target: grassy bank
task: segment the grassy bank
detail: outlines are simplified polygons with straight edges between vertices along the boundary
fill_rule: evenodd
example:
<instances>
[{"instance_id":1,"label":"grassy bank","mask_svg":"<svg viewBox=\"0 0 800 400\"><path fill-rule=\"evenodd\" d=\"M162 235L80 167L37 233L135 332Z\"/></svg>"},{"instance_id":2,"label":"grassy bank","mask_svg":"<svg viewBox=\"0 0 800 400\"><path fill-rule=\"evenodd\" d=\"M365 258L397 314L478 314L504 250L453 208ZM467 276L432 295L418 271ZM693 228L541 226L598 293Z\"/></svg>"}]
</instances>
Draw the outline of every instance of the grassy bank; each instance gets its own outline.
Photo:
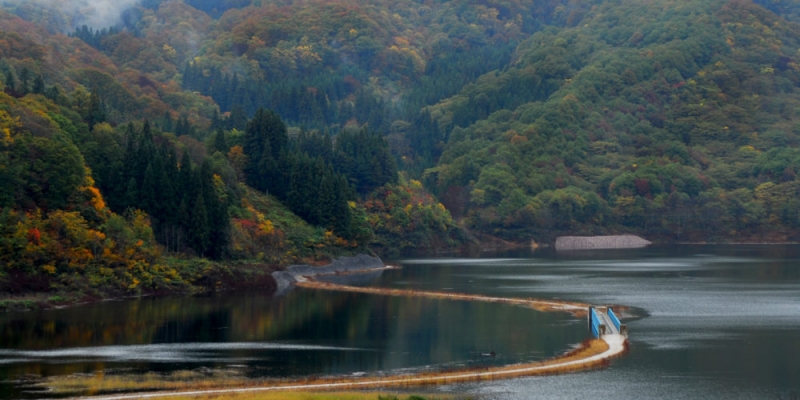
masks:
<instances>
[{"instance_id":1,"label":"grassy bank","mask_svg":"<svg viewBox=\"0 0 800 400\"><path fill-rule=\"evenodd\" d=\"M169 397L169 399L186 400L295 400L432 400L469 399L469 397L458 397L437 395L433 396L390 394L375 392L283 392L279 393L252 393L218 394L201 396Z\"/></svg>"},{"instance_id":2,"label":"grassy bank","mask_svg":"<svg viewBox=\"0 0 800 400\"><path fill-rule=\"evenodd\" d=\"M220 396L218 395L183 397L173 397L170 399L191 400L215 399L256 400L434 400L457 399L468 399L468 397L458 397L435 395L437 396L427 396L413 395L407 396L390 394L366 393L352 392L354 393L316 393L297 392L293 393L255 393L224 395Z\"/></svg>"},{"instance_id":3,"label":"grassy bank","mask_svg":"<svg viewBox=\"0 0 800 400\"><path fill-rule=\"evenodd\" d=\"M330 390L345 391L375 389L394 387L415 387L429 385L439 385L530 376L561 374L607 366L608 357L598 357L610 349L604 340L594 339L582 343L575 349L555 358L546 361L497 367L442 371L380 377L348 377L314 378L295 380L264 380L248 379L234 373L219 370L210 374L191 371L177 372L166 375L157 374L105 376L101 374L91 375L75 375L51 378L36 385L57 395L105 395L114 394L117 399L143 397L146 392L164 392L146 394L149 398L197 398L241 395L245 398L289 398L288 395L303 396L300 391L319 391ZM127 395L119 393L132 393Z\"/></svg>"},{"instance_id":4,"label":"grassy bank","mask_svg":"<svg viewBox=\"0 0 800 400\"><path fill-rule=\"evenodd\" d=\"M262 263L234 262L225 263L196 258L192 259L164 258L162 267L156 270L174 271L171 276L169 285L157 286L147 286L141 285L132 289L124 290L99 278L86 280L71 277L55 283L50 283L50 277L38 278L52 290L44 292L0 293L0 312L11 311L23 311L63 307L94 302L105 299L114 299L182 293L187 294L256 289L271 292L277 287L271 273L281 267L275 265Z\"/></svg>"}]
</instances>

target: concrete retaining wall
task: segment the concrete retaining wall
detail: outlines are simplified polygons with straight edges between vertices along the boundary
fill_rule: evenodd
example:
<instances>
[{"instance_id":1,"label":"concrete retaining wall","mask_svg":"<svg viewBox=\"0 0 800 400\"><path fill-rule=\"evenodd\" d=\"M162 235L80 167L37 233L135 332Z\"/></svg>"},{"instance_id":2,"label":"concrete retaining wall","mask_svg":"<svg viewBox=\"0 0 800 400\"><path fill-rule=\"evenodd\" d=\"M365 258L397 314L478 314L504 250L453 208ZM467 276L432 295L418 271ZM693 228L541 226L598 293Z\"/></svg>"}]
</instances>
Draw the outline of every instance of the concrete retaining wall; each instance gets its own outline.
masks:
<instances>
[{"instance_id":1,"label":"concrete retaining wall","mask_svg":"<svg viewBox=\"0 0 800 400\"><path fill-rule=\"evenodd\" d=\"M276 294L280 295L286 292L297 281L297 277L304 276L312 276L324 274L332 274L359 271L366 271L384 267L385 265L380 258L370 256L363 254L351 257L340 257L326 266L318 267L307 265L295 265L287 267L285 271L277 271L272 274L277 284L277 289Z\"/></svg>"},{"instance_id":2,"label":"concrete retaining wall","mask_svg":"<svg viewBox=\"0 0 800 400\"><path fill-rule=\"evenodd\" d=\"M571 236L564 236L556 238L555 249L559 251L570 250L614 249L639 248L649 246L651 242L635 235L614 235L612 236L593 236L589 237Z\"/></svg>"},{"instance_id":3,"label":"concrete retaining wall","mask_svg":"<svg viewBox=\"0 0 800 400\"><path fill-rule=\"evenodd\" d=\"M380 258L362 254L350 257L340 257L329 264L324 266L318 267L307 265L296 265L287 267L286 271L295 276L301 276L323 274L340 272L359 271L374 269L384 267L384 264Z\"/></svg>"}]
</instances>

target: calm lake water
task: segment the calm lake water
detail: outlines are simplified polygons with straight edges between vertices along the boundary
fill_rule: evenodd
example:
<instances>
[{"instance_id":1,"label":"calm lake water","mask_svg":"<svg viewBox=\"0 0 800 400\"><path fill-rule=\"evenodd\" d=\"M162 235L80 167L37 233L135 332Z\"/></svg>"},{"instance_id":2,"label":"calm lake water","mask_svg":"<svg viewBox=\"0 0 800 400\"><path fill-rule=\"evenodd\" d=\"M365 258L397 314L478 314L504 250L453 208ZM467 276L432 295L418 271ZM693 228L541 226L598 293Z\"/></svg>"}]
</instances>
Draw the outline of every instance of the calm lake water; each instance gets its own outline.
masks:
<instances>
[{"instance_id":1,"label":"calm lake water","mask_svg":"<svg viewBox=\"0 0 800 400\"><path fill-rule=\"evenodd\" d=\"M114 301L66 309L0 315L0 398L42 397L19 388L14 382L25 377L102 371L129 373L207 368L232 369L251 377L355 374L365 372L440 369L529 361L551 357L588 337L585 320L560 313L543 313L507 305L295 290L277 299L256 293ZM621 399L662 398L796 399L800 389L800 246L678 246L619 251L561 254L550 251L522 251L475 258L410 259L391 263L403 266L374 279L370 285L519 297L551 298L633 306L625 319L630 331L631 352L602 370L561 376L527 378L440 387L431 390L472 394L489 399L567 398L583 399L600 395ZM494 351L495 358L482 355Z\"/></svg>"}]
</instances>

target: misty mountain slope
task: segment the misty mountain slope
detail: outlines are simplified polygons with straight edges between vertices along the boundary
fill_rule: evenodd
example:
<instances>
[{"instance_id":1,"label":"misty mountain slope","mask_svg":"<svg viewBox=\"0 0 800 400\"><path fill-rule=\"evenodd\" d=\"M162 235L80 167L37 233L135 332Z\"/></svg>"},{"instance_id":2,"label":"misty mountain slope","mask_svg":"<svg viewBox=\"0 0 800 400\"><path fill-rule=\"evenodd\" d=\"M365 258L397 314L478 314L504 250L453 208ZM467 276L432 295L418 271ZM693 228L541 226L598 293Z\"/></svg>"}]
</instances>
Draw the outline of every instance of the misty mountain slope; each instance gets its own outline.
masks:
<instances>
[{"instance_id":1,"label":"misty mountain slope","mask_svg":"<svg viewBox=\"0 0 800 400\"><path fill-rule=\"evenodd\" d=\"M790 21L796 22L800 22L800 3L793 0L754 0L754 2L782 17Z\"/></svg>"},{"instance_id":2,"label":"misty mountain slope","mask_svg":"<svg viewBox=\"0 0 800 400\"><path fill-rule=\"evenodd\" d=\"M579 27L541 31L519 45L514 62L503 72L483 76L459 94L427 109L441 126L455 125L438 166L426 172L426 181L452 210L467 216L471 226L515 237L573 232L589 233L624 230L677 238L720 237L737 234L755 235L798 228L796 172L800 166L796 124L800 77L795 59L798 48L798 26L748 2L627 2L604 3L587 15Z\"/></svg>"},{"instance_id":3,"label":"misty mountain slope","mask_svg":"<svg viewBox=\"0 0 800 400\"><path fill-rule=\"evenodd\" d=\"M104 28L115 25L120 22L122 13L138 4L141 0L70 0L66 1L54 0L1 0L0 5L13 13L46 29L51 33L65 33L77 27L85 24L93 27Z\"/></svg>"},{"instance_id":4,"label":"misty mountain slope","mask_svg":"<svg viewBox=\"0 0 800 400\"><path fill-rule=\"evenodd\" d=\"M429 65L434 59L460 53L479 55L481 49L491 46L502 46L522 39L545 24L561 24L566 2L543 2L523 1L513 2L457 1L423 4L405 0L392 2L360 1L262 2L262 6L227 11L209 35L215 38L194 61L193 67L200 71L187 71L184 75L184 88L211 95L226 112L239 104L250 113L260 104L277 110L289 122L314 126L325 125L341 126L352 120L360 124L368 122L375 128L388 129L396 112L403 114L406 109L397 110L391 103L401 102L408 89L417 88L431 72ZM210 82L227 79L227 91ZM584 4L570 8L583 9ZM491 65L493 60L482 60Z\"/></svg>"},{"instance_id":5,"label":"misty mountain slope","mask_svg":"<svg viewBox=\"0 0 800 400\"><path fill-rule=\"evenodd\" d=\"M158 63L155 58L163 58L163 49L155 52L152 46L136 46L125 55L130 62L122 63L77 39L50 33L44 28L0 10L0 30L6 38L5 45L0 46L1 70L7 76L11 73L16 79L25 69L31 77L41 76L47 87L57 86L59 95L66 99L74 96L79 86L81 92L97 91L101 97L111 122L120 123L136 119L161 117L169 110L176 114L183 113L208 116L213 114L213 104L200 96L183 92L178 85L168 79L174 76L176 68L172 66L172 75L168 74L170 64ZM119 41L124 43L129 34L119 34ZM125 46L117 48L118 53L124 52Z\"/></svg>"},{"instance_id":6,"label":"misty mountain slope","mask_svg":"<svg viewBox=\"0 0 800 400\"><path fill-rule=\"evenodd\" d=\"M472 228L515 239L571 233L631 231L672 240L713 240L751 234L753 240L789 240L800 227L797 175L799 163L797 145L798 27L793 2L705 1L537 1L459 0L439 2L341 0L235 2L148 0L122 13L120 30L76 30L72 39L7 14L0 18L0 28L9 33L0 69L13 78L43 76L45 87L61 87L62 106L78 107L80 116L89 121L89 93L94 89L111 124L149 118L158 128L183 138L194 149L209 145L221 127L223 137L240 135L257 108L271 108L289 125L332 134L362 127L384 134L401 170L429 187L455 215ZM47 21L49 14L25 12L45 3L18 3L12 10L34 21ZM57 7L48 11L65 17L70 12Z\"/></svg>"},{"instance_id":7,"label":"misty mountain slope","mask_svg":"<svg viewBox=\"0 0 800 400\"><path fill-rule=\"evenodd\" d=\"M173 109L201 123L215 114L191 93L209 95L225 113L239 106L250 116L259 106L277 110L290 123L336 130L349 123L364 124L386 131L396 119L413 120L421 107L458 91L463 82L503 64L514 44L546 25L576 24L592 2L480 1L463 0L423 4L408 0L388 2L347 0L343 1L261 1L251 6L249 1L147 0L139 3L98 1L59 2L6 0L4 7L50 33L69 32L104 53L127 76L111 75L145 88L136 96L158 97ZM175 93L176 85L182 86L186 93ZM6 29L20 29L14 24Z\"/></svg>"}]
</instances>

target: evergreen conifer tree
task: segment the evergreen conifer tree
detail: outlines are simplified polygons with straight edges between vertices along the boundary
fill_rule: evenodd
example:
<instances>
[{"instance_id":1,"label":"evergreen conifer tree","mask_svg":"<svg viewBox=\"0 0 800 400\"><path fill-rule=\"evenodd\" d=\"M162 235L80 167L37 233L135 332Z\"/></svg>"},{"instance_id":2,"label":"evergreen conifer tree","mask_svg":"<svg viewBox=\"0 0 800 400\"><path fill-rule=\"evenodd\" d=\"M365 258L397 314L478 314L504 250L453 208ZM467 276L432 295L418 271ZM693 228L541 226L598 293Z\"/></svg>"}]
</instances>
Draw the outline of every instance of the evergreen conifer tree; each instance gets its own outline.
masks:
<instances>
[{"instance_id":1,"label":"evergreen conifer tree","mask_svg":"<svg viewBox=\"0 0 800 400\"><path fill-rule=\"evenodd\" d=\"M98 93L96 88L94 88L91 93L90 98L88 113L86 120L90 130L97 124L106 120L106 114Z\"/></svg>"},{"instance_id":2,"label":"evergreen conifer tree","mask_svg":"<svg viewBox=\"0 0 800 400\"><path fill-rule=\"evenodd\" d=\"M6 91L14 95L17 91L17 83L13 73L11 70L5 72L5 85Z\"/></svg>"},{"instance_id":3,"label":"evergreen conifer tree","mask_svg":"<svg viewBox=\"0 0 800 400\"><path fill-rule=\"evenodd\" d=\"M37 74L35 78L33 83L32 92L36 94L44 94L45 92L45 84L42 75L38 74Z\"/></svg>"},{"instance_id":4,"label":"evergreen conifer tree","mask_svg":"<svg viewBox=\"0 0 800 400\"><path fill-rule=\"evenodd\" d=\"M214 138L213 146L215 151L218 151L224 154L228 153L229 147L226 142L224 130L220 126L216 131Z\"/></svg>"},{"instance_id":5,"label":"evergreen conifer tree","mask_svg":"<svg viewBox=\"0 0 800 400\"><path fill-rule=\"evenodd\" d=\"M192 248L201 256L205 256L206 253L210 245L211 235L211 229L209 225L209 220L205 202L202 194L198 194L191 212L191 223L189 229L190 234L192 238Z\"/></svg>"},{"instance_id":6,"label":"evergreen conifer tree","mask_svg":"<svg viewBox=\"0 0 800 400\"><path fill-rule=\"evenodd\" d=\"M123 200L124 208L137 208L139 201L139 194L138 184L135 177L131 177L128 181Z\"/></svg>"},{"instance_id":7,"label":"evergreen conifer tree","mask_svg":"<svg viewBox=\"0 0 800 400\"><path fill-rule=\"evenodd\" d=\"M18 89L22 94L26 94L30 92L31 86L31 80L30 71L27 67L23 67L20 72L19 79L20 80Z\"/></svg>"},{"instance_id":8,"label":"evergreen conifer tree","mask_svg":"<svg viewBox=\"0 0 800 400\"><path fill-rule=\"evenodd\" d=\"M157 174L152 163L147 166L144 176L144 179L139 193L140 207L153 217L158 218L161 216L157 214L157 209L159 206L159 201L157 197L158 190L156 181L157 179Z\"/></svg>"},{"instance_id":9,"label":"evergreen conifer tree","mask_svg":"<svg viewBox=\"0 0 800 400\"><path fill-rule=\"evenodd\" d=\"M162 131L165 132L173 132L174 130L173 120L169 111L165 111L165 113L162 119L161 126Z\"/></svg>"},{"instance_id":10,"label":"evergreen conifer tree","mask_svg":"<svg viewBox=\"0 0 800 400\"><path fill-rule=\"evenodd\" d=\"M178 178L178 188L179 192L185 194L191 192L192 186L193 169L190 157L188 151L184 150L181 158L179 171Z\"/></svg>"}]
</instances>

